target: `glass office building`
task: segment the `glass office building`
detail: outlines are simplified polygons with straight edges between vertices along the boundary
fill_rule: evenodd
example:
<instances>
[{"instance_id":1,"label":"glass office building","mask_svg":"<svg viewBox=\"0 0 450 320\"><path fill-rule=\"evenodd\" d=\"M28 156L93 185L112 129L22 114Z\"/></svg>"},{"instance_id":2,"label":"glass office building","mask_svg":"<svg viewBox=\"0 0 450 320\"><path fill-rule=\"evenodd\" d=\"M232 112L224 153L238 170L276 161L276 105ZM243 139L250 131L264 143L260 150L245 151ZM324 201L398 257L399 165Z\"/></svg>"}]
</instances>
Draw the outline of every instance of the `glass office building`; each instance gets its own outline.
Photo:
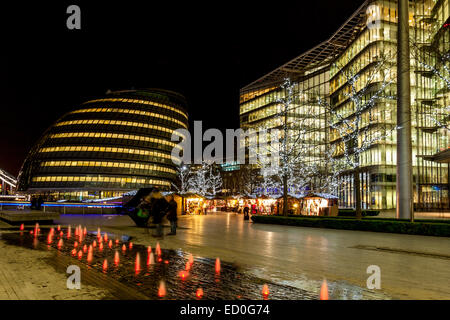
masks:
<instances>
[{"instance_id":1,"label":"glass office building","mask_svg":"<svg viewBox=\"0 0 450 320\"><path fill-rule=\"evenodd\" d=\"M326 41L241 89L240 104L241 128L274 127L281 125L274 116L277 105L277 99L285 94L281 86L285 77L296 83L297 94L304 97L303 106L309 106L309 110L298 109L299 114L290 114L291 122L301 115L310 115L312 109L315 116L315 129L308 142L314 152L306 161L326 162L324 151L336 146L333 159L343 158L340 135L334 128L343 119L353 121L356 117L355 101L350 98L352 87L359 93L364 88L364 95L358 99L364 103L369 102L380 87L383 95L361 113L358 127L368 136L381 136L359 155L362 204L363 208L382 209L392 209L396 207L396 118L397 104L396 100L397 2L393 0L375 0L366 2ZM414 199L416 210L450 210L449 195L449 107L448 95L450 87L449 60L449 0L410 0L411 76L411 93ZM353 170L341 171L338 193L342 207L354 207ZM333 112L317 103L319 99L327 102ZM352 81L347 77L350 73L356 76ZM362 135L357 143L362 144ZM318 187L311 184L311 189Z\"/></svg>"},{"instance_id":2,"label":"glass office building","mask_svg":"<svg viewBox=\"0 0 450 320\"><path fill-rule=\"evenodd\" d=\"M188 129L188 117L185 98L178 93L157 89L147 90L132 90L111 92L104 96L85 102L73 111L66 114L45 132L30 152L23 165L18 180L18 190L22 192L50 195L57 199L75 200L98 199L119 196L124 192L141 188L154 186L164 189L169 189L176 176L175 165L171 156L175 143L170 140L175 129Z\"/></svg>"}]
</instances>

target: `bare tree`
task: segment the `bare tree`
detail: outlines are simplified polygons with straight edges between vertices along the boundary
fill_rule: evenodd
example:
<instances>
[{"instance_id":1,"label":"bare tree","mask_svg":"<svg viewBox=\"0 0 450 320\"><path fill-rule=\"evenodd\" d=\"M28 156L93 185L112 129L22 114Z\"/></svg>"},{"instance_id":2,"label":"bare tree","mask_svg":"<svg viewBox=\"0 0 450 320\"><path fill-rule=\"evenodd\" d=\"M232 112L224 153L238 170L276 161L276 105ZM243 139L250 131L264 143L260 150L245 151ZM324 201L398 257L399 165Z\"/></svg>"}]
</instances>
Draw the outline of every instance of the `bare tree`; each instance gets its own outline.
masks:
<instances>
[{"instance_id":1,"label":"bare tree","mask_svg":"<svg viewBox=\"0 0 450 320\"><path fill-rule=\"evenodd\" d=\"M288 193L294 194L302 191L309 186L317 175L320 168L312 155L317 154L317 147L312 140L311 133L317 130L316 120L320 112L320 106L312 106L304 93L295 91L295 85L290 79L286 79L282 85L282 97L277 100L277 109L273 116L275 127L269 131L264 128L260 128L258 137L259 141L253 146L249 146L251 153L256 155L257 161L262 179L261 185L264 192L273 193L273 189L283 191L283 203L287 204ZM283 214L288 215L287 205L283 205Z\"/></svg>"},{"instance_id":2,"label":"bare tree","mask_svg":"<svg viewBox=\"0 0 450 320\"><path fill-rule=\"evenodd\" d=\"M216 164L204 160L200 166L192 170L188 185L188 191L194 193L198 194L205 197L208 196L214 196L221 190L222 186L222 180L220 172Z\"/></svg>"},{"instance_id":3,"label":"bare tree","mask_svg":"<svg viewBox=\"0 0 450 320\"><path fill-rule=\"evenodd\" d=\"M190 185L190 181L192 174L191 169L191 165L182 163L181 164L177 166L177 183L172 183L172 186L176 189L178 193L182 194L182 195L187 193L189 189Z\"/></svg>"},{"instance_id":4,"label":"bare tree","mask_svg":"<svg viewBox=\"0 0 450 320\"><path fill-rule=\"evenodd\" d=\"M419 69L422 68L422 70L418 70L418 73L427 78L432 78L436 80L436 87L440 89L435 92L436 96L432 97L437 101L446 93L450 91L450 52L439 48L439 44L431 44L422 48L415 42L411 43L413 56ZM450 105L444 100L445 105L440 105L435 103L428 105L429 109L421 112L422 120L423 124L428 124L436 129L442 129L446 135L450 130Z\"/></svg>"}]
</instances>

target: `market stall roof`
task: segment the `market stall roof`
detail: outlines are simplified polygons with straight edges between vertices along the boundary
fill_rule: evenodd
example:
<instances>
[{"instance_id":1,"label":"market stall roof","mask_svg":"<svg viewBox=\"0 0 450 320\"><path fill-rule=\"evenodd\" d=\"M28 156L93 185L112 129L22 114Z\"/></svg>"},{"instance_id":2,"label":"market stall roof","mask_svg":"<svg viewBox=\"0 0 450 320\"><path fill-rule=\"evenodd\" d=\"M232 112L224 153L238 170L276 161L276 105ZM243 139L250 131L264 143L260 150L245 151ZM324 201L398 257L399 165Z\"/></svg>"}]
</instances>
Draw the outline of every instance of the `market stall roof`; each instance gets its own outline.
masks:
<instances>
[{"instance_id":1,"label":"market stall roof","mask_svg":"<svg viewBox=\"0 0 450 320\"><path fill-rule=\"evenodd\" d=\"M327 199L338 199L340 198L336 196L331 194L325 193L306 193L308 194L304 194L298 195L297 199L309 198L316 197Z\"/></svg>"},{"instance_id":2,"label":"market stall roof","mask_svg":"<svg viewBox=\"0 0 450 320\"><path fill-rule=\"evenodd\" d=\"M205 197L196 193L192 193L188 192L189 193L179 194L179 195L186 198L190 197L205 198Z\"/></svg>"}]
</instances>

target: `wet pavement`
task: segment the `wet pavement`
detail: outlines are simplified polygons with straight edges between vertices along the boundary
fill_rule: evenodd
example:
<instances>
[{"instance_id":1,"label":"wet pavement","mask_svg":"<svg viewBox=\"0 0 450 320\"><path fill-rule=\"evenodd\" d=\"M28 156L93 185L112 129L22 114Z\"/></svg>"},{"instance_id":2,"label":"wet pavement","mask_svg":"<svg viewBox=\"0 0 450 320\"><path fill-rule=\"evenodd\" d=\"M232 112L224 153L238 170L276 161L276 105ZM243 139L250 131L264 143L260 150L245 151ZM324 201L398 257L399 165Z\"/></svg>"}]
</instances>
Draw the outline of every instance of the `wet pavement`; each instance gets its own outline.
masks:
<instances>
[{"instance_id":1,"label":"wet pavement","mask_svg":"<svg viewBox=\"0 0 450 320\"><path fill-rule=\"evenodd\" d=\"M189 216L179 218L179 228L176 236L167 236L159 242L169 262L167 266L162 264L146 270L146 246L151 245L154 250L157 240L151 236L152 229L136 228L128 216L63 215L58 222L63 225L86 225L91 232L99 228L117 237L124 235L131 236L136 249L140 254L143 270L137 277L133 272L135 255L122 260L127 273L114 273L111 268L107 276L126 279L126 283L154 298L158 298L156 288L162 278L166 279L167 299L193 299L197 287L201 286L205 291L204 299L261 299L261 288L264 283L270 284L270 299L317 299L323 279L327 279L331 299L449 299L450 268L450 239L444 238L366 232L254 224L233 213L217 213L204 216ZM381 270L381 290L370 290L366 288L366 281L369 276L365 271L369 265L378 265ZM180 279L179 275L190 252L194 255L197 268L192 270L187 281ZM223 271L221 275L225 281L217 283L214 268L215 257L221 257ZM94 266L100 271L99 263Z\"/></svg>"},{"instance_id":2,"label":"wet pavement","mask_svg":"<svg viewBox=\"0 0 450 320\"><path fill-rule=\"evenodd\" d=\"M110 240L101 241L96 232L88 232L86 236L76 237L72 234L69 238L66 228L61 230L62 234L55 232L53 237L49 238L50 229L42 227L40 233L36 236L33 228L28 228L21 232L11 232L2 234L1 239L8 244L36 250L57 250L58 254L55 259L60 255L72 256L75 264L83 263L88 266L88 272L94 270L112 278L127 286L131 287L151 299L198 299L229 300L243 299L247 300L268 299L309 300L317 297L303 290L285 285L265 282L247 273L238 271L235 266L208 258L196 257L190 261L190 255L180 250L156 249L133 243L127 236L117 237L113 234L109 234ZM265 283L270 290L268 296L263 296L262 289ZM161 282L164 282L165 290L163 295L160 290ZM202 289L202 296L197 296L197 289ZM89 248L95 241L95 246ZM87 254L92 249L92 255Z\"/></svg>"}]
</instances>

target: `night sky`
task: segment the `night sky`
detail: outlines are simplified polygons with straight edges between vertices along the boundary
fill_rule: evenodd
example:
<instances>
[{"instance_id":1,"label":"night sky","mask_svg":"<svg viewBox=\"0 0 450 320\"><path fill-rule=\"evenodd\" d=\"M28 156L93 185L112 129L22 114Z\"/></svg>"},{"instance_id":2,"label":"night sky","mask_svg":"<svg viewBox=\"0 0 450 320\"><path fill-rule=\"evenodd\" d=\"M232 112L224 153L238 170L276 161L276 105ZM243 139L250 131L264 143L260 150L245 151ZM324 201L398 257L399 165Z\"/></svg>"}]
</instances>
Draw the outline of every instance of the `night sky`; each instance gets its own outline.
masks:
<instances>
[{"instance_id":1,"label":"night sky","mask_svg":"<svg viewBox=\"0 0 450 320\"><path fill-rule=\"evenodd\" d=\"M203 128L212 127L222 129L239 127L239 89L254 80L330 37L364 1L358 0L273 1L269 4L258 1L210 1L205 3L194 1L123 1L116 3L109 1L34 1L11 4L2 3L0 65L0 129L0 167L16 176L28 151L48 126L78 104L94 96L102 95L108 90L139 88L162 88L176 91L185 95L189 104L190 120L203 120ZM67 30L66 25L66 9L72 3L81 7L81 30Z\"/></svg>"}]
</instances>

